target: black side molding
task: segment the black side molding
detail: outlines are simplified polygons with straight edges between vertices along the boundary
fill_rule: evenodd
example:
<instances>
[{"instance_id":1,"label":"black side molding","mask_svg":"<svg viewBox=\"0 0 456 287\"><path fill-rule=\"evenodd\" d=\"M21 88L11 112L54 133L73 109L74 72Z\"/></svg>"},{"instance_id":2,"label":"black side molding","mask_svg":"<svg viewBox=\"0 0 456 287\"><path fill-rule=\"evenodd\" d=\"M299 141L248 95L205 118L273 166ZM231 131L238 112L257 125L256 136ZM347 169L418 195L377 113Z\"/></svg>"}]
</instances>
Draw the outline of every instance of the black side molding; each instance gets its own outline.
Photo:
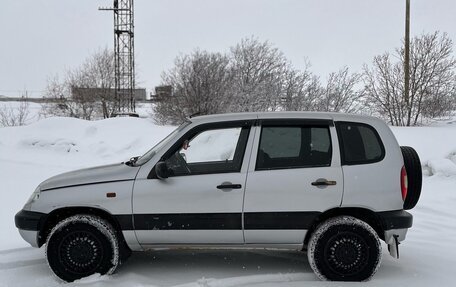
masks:
<instances>
[{"instance_id":1,"label":"black side molding","mask_svg":"<svg viewBox=\"0 0 456 287\"><path fill-rule=\"evenodd\" d=\"M44 220L47 215L48 214L43 213L25 210L20 210L15 216L15 224L18 229L32 231L39 231L40 227L40 222L44 221Z\"/></svg>"}]
</instances>

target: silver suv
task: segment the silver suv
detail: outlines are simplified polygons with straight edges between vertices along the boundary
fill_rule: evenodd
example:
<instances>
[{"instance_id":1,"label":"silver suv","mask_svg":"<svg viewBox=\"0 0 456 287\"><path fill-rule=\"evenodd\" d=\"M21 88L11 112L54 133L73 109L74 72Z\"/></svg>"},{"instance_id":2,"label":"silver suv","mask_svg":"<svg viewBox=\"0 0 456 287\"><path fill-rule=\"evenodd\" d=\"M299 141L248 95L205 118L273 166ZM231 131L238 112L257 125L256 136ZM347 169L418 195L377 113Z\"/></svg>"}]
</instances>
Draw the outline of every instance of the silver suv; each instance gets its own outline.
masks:
<instances>
[{"instance_id":1,"label":"silver suv","mask_svg":"<svg viewBox=\"0 0 456 287\"><path fill-rule=\"evenodd\" d=\"M161 248L213 248L269 248L306 250L310 265L320 279L327 280L360 281L370 279L380 265L382 250L380 239L386 243L392 256L399 257L398 246L412 225L412 215L403 210L414 208L419 198L421 187L421 166L416 152L411 147L400 147L388 126L381 120L371 117L333 113L286 112L248 113L203 116L189 119L163 140L141 157L135 157L126 162L70 172L55 176L41 183L14 220L22 237L34 247L46 246L46 254L49 265L56 275L67 282L96 273L110 274L134 252Z\"/></svg>"}]
</instances>

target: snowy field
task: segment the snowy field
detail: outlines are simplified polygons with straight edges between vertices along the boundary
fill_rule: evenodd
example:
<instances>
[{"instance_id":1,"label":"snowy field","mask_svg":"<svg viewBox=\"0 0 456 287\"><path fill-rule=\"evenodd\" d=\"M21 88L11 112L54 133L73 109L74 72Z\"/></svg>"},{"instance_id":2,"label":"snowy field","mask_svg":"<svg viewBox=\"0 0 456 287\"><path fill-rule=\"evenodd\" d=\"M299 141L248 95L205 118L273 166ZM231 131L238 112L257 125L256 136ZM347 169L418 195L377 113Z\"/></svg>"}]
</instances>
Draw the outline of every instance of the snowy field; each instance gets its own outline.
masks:
<instances>
[{"instance_id":1,"label":"snowy field","mask_svg":"<svg viewBox=\"0 0 456 287\"><path fill-rule=\"evenodd\" d=\"M74 169L121 161L143 153L170 132L173 128L154 125L150 119L118 118L91 122L66 118L51 118L40 120L24 127L0 128L0 286L130 286L134 287L149 286L341 286L455 286L456 244L456 122L446 122L427 127L393 129L401 145L409 145L415 147L421 158L425 175L421 200L413 211L414 223L400 249L401 258L397 261L388 255L385 244L382 265L372 281L361 284L320 282L309 267L305 254L300 252L267 250L253 251L216 250L208 251L167 251L133 254L129 261L112 276L92 276L70 284L64 284L54 277L46 262L43 249L30 248L20 237L14 225L14 216L22 207L28 197L40 182L53 175Z\"/></svg>"}]
</instances>

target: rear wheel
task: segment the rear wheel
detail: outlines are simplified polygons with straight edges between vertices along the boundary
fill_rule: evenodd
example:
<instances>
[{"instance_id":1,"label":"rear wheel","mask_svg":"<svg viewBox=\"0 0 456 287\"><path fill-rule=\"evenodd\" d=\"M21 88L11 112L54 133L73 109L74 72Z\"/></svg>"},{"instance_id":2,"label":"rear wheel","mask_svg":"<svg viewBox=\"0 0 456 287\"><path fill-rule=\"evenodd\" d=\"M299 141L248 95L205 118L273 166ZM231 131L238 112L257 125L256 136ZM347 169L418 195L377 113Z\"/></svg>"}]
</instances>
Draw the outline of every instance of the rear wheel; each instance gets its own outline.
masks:
<instances>
[{"instance_id":1,"label":"rear wheel","mask_svg":"<svg viewBox=\"0 0 456 287\"><path fill-rule=\"evenodd\" d=\"M328 220L322 223L313 233L309 241L307 252L310 265L314 272L321 280L342 281L365 281L370 279L376 272L381 262L381 245L378 236L373 228L366 223L360 220L350 216L340 216Z\"/></svg>"},{"instance_id":2,"label":"rear wheel","mask_svg":"<svg viewBox=\"0 0 456 287\"><path fill-rule=\"evenodd\" d=\"M401 151L403 156L404 162L404 166L406 170L407 176L407 194L405 198L403 207L405 210L409 210L415 207L420 197L422 185L422 174L421 163L418 155L416 151L411 147L405 146L401 146Z\"/></svg>"},{"instance_id":3,"label":"rear wheel","mask_svg":"<svg viewBox=\"0 0 456 287\"><path fill-rule=\"evenodd\" d=\"M46 247L46 256L50 267L57 276L63 280L70 282L96 273L105 274L110 274L114 272L119 263L119 246L116 233L110 224L104 220L98 217L90 215L75 215L62 221L55 226L48 237Z\"/></svg>"}]
</instances>

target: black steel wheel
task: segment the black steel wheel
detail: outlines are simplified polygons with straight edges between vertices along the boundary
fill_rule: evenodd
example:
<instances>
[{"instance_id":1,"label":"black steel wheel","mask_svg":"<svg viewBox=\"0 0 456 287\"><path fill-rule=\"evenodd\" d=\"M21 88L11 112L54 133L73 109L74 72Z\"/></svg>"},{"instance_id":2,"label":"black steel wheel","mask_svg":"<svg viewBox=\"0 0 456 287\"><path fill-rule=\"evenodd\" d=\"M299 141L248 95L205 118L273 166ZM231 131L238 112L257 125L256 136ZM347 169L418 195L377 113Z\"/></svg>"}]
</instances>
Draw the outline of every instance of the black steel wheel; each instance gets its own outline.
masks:
<instances>
[{"instance_id":1,"label":"black steel wheel","mask_svg":"<svg viewBox=\"0 0 456 287\"><path fill-rule=\"evenodd\" d=\"M46 248L46 254L49 266L58 277L65 281L70 282L96 273L105 274L111 274L116 268L119 262L119 249L116 234L110 224L100 218L89 215L78 215L66 219L55 226L48 238Z\"/></svg>"},{"instance_id":2,"label":"black steel wheel","mask_svg":"<svg viewBox=\"0 0 456 287\"><path fill-rule=\"evenodd\" d=\"M310 265L318 277L323 280L342 281L364 281L369 279L374 275L380 264L381 258L381 245L378 237L375 231L366 223L353 217L347 216L342 216L330 219L320 225L311 236L307 250Z\"/></svg>"}]
</instances>

